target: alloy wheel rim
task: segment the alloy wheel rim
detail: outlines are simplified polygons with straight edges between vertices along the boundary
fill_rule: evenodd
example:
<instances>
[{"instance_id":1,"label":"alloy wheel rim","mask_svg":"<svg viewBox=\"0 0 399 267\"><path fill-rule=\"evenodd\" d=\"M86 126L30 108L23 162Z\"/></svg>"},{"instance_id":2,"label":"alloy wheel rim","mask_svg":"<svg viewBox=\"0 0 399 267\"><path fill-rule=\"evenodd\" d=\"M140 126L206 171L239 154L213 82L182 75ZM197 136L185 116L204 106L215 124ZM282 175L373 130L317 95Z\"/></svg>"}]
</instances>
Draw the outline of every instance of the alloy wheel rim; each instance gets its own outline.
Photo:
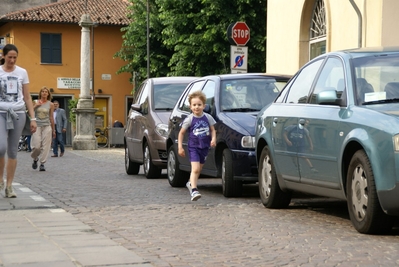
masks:
<instances>
[{"instance_id":1,"label":"alloy wheel rim","mask_svg":"<svg viewBox=\"0 0 399 267\"><path fill-rule=\"evenodd\" d=\"M125 166L127 170L128 166L128 162L129 160L128 153L128 149L129 148L125 147Z\"/></svg>"},{"instance_id":2,"label":"alloy wheel rim","mask_svg":"<svg viewBox=\"0 0 399 267\"><path fill-rule=\"evenodd\" d=\"M175 160L174 153L170 153L168 159L168 178L171 182L173 180L175 173L175 168L176 164Z\"/></svg>"},{"instance_id":3,"label":"alloy wheel rim","mask_svg":"<svg viewBox=\"0 0 399 267\"><path fill-rule=\"evenodd\" d=\"M361 221L365 218L367 211L368 194L367 193L368 191L367 178L363 168L359 164L354 170L352 176L351 189L352 197L351 195L353 213L357 221Z\"/></svg>"},{"instance_id":4,"label":"alloy wheel rim","mask_svg":"<svg viewBox=\"0 0 399 267\"><path fill-rule=\"evenodd\" d=\"M149 171L150 161L149 150L148 146L145 147L144 156L144 164L146 173L150 172Z\"/></svg>"},{"instance_id":5,"label":"alloy wheel rim","mask_svg":"<svg viewBox=\"0 0 399 267\"><path fill-rule=\"evenodd\" d=\"M262 186L262 190L265 194L266 197L269 198L271 191L272 181L271 176L272 168L270 163L270 159L268 156L264 158L264 159L261 172Z\"/></svg>"}]
</instances>

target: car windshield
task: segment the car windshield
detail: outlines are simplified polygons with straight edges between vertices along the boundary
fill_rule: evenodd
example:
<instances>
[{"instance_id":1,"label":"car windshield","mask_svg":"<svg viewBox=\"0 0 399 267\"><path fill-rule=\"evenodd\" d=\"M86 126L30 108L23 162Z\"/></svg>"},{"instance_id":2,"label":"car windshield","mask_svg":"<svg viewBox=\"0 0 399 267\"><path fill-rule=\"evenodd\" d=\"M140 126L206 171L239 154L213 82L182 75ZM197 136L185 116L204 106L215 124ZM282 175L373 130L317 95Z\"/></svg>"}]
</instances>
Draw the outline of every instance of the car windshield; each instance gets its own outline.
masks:
<instances>
[{"instance_id":1,"label":"car windshield","mask_svg":"<svg viewBox=\"0 0 399 267\"><path fill-rule=\"evenodd\" d=\"M249 79L243 79L225 80L221 82L220 105L222 111L235 112L252 112L261 110L265 106L271 103L276 97L286 82L278 82L274 79L266 78L253 78Z\"/></svg>"},{"instance_id":2,"label":"car windshield","mask_svg":"<svg viewBox=\"0 0 399 267\"><path fill-rule=\"evenodd\" d=\"M362 57L353 59L353 66L355 71L356 81L355 95L359 105L379 103L391 103L399 101L399 82L398 78L399 74L399 53L389 54L383 54L379 54L366 57Z\"/></svg>"},{"instance_id":3,"label":"car windshield","mask_svg":"<svg viewBox=\"0 0 399 267\"><path fill-rule=\"evenodd\" d=\"M154 85L154 92L153 96L154 102L154 109L157 110L172 110L175 104L182 93L184 89L185 89L188 83L181 83L177 84L176 83L172 84L158 84Z\"/></svg>"}]
</instances>

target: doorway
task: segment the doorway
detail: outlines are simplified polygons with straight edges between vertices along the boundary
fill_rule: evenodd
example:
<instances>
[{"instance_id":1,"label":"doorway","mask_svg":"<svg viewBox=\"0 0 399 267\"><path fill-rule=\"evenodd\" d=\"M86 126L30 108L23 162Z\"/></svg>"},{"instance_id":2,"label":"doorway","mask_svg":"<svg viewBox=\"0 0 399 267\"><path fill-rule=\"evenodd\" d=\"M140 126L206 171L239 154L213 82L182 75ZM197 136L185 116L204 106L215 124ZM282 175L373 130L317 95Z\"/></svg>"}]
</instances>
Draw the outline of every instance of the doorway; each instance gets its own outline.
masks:
<instances>
[{"instance_id":1,"label":"doorway","mask_svg":"<svg viewBox=\"0 0 399 267\"><path fill-rule=\"evenodd\" d=\"M69 120L70 108L69 110L68 100L72 99L72 96L63 96L53 95L52 101L57 100L59 103L59 108L61 108L65 110L68 123L67 124L67 129L66 134L63 135L64 140L64 144L67 146L72 146L72 141L73 137L72 135L73 133L72 126Z\"/></svg>"}]
</instances>

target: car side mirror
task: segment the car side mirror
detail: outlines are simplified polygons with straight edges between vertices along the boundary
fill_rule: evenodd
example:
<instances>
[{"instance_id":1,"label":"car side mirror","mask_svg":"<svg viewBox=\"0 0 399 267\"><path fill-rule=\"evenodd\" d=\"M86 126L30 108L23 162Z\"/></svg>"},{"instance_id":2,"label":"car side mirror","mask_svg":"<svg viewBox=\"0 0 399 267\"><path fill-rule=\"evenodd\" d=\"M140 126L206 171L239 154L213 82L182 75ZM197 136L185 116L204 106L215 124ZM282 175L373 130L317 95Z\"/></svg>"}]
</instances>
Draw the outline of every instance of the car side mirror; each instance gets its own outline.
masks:
<instances>
[{"instance_id":1,"label":"car side mirror","mask_svg":"<svg viewBox=\"0 0 399 267\"><path fill-rule=\"evenodd\" d=\"M325 90L327 91L322 91L317 94L316 99L316 104L323 105L335 105L340 106L343 104L343 100L337 96L337 91L335 90Z\"/></svg>"},{"instance_id":2,"label":"car side mirror","mask_svg":"<svg viewBox=\"0 0 399 267\"><path fill-rule=\"evenodd\" d=\"M141 104L132 104L131 107L132 110L142 113L142 109Z\"/></svg>"}]
</instances>

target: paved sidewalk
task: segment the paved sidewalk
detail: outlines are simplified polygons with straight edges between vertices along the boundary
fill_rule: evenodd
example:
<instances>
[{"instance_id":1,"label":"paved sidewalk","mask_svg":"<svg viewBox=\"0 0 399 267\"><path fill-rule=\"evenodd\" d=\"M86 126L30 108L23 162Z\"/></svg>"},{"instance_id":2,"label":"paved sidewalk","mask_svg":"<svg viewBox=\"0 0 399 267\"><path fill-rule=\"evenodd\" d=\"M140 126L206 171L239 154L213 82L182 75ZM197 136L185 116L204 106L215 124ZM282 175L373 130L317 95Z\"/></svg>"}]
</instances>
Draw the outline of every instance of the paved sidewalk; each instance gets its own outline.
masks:
<instances>
[{"instance_id":1,"label":"paved sidewalk","mask_svg":"<svg viewBox=\"0 0 399 267\"><path fill-rule=\"evenodd\" d=\"M14 189L18 196L17 198L4 198L4 189L0 194L0 267L40 267L99 266L105 266L120 267L124 266L147 267L153 266L144 260L133 252L118 244L102 234L96 232L89 226L83 223L71 214L53 204L28 188L18 183L13 183Z\"/></svg>"}]
</instances>

